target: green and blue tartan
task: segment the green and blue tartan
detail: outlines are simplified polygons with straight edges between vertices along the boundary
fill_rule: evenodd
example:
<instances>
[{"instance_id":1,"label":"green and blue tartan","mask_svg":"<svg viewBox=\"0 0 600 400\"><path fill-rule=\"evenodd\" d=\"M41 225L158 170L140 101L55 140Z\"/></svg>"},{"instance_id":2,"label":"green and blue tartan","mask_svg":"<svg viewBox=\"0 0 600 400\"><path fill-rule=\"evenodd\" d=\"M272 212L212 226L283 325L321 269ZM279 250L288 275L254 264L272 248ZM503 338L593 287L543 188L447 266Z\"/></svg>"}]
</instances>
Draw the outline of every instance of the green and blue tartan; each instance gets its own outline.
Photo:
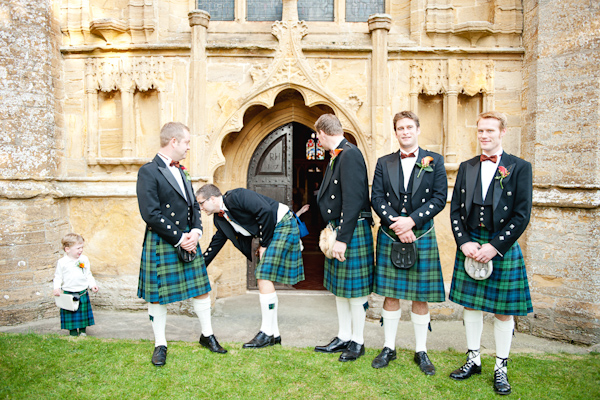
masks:
<instances>
[{"instance_id":1,"label":"green and blue tartan","mask_svg":"<svg viewBox=\"0 0 600 400\"><path fill-rule=\"evenodd\" d=\"M78 310L74 311L60 309L61 329L65 329L69 330L81 328L85 328L89 326L95 325L91 304L88 292L86 291L80 297ZM78 295L81 293L77 292L64 291L65 294Z\"/></svg>"},{"instance_id":2,"label":"green and blue tartan","mask_svg":"<svg viewBox=\"0 0 600 400\"><path fill-rule=\"evenodd\" d=\"M167 304L188 299L208 293L211 289L210 284L201 250L199 245L196 250L198 255L191 263L184 263L179 260L176 248L164 240L153 231L147 230L143 246L138 284L138 297L142 298L148 302L157 302L161 304Z\"/></svg>"},{"instance_id":3,"label":"green and blue tartan","mask_svg":"<svg viewBox=\"0 0 600 400\"><path fill-rule=\"evenodd\" d=\"M374 278L374 292L380 295L392 298L425 302L445 302L445 293L441 266L435 231L432 219L421 229L412 229L417 238L432 228L431 231L416 241L417 259L415 265L408 269L401 269L394 266L391 261L391 255L392 243L399 240L392 230L383 226L378 230L377 241L376 262Z\"/></svg>"},{"instance_id":4,"label":"green and blue tartan","mask_svg":"<svg viewBox=\"0 0 600 400\"><path fill-rule=\"evenodd\" d=\"M464 268L465 257L461 250L457 248L457 252L449 298L452 301L466 307L487 312L504 315L526 315L533 311L526 271L522 253L519 245L516 241L503 257L496 255L493 259L493 271L489 278L484 280L475 280L468 276ZM486 228L479 228L478 230L469 232L471 237L480 244L488 243L495 235L491 234Z\"/></svg>"},{"instance_id":5,"label":"green and blue tartan","mask_svg":"<svg viewBox=\"0 0 600 400\"><path fill-rule=\"evenodd\" d=\"M346 298L353 298L367 296L372 292L373 280L374 259L373 240L371 228L369 222L364 219L358 220L350 242L345 253L346 261L342 262L334 258L332 259L325 258L324 271L324 287L336 296ZM339 219L329 221L336 227L339 225Z\"/></svg>"},{"instance_id":6,"label":"green and blue tartan","mask_svg":"<svg viewBox=\"0 0 600 400\"><path fill-rule=\"evenodd\" d=\"M288 212L276 226L271 241L262 256L256 268L255 273L256 279L261 279L279 283L293 285L305 279L303 262L300 247L300 238L298 225L291 212Z\"/></svg>"}]
</instances>

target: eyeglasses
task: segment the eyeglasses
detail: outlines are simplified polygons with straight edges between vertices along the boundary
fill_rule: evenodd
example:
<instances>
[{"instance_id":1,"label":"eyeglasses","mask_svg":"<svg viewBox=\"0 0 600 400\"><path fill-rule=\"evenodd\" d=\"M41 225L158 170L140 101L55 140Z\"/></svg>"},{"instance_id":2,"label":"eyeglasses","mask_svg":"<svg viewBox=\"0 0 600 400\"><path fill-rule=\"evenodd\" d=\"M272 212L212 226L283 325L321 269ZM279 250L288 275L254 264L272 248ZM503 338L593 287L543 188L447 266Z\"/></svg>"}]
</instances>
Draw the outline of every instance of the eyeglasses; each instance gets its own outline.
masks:
<instances>
[{"instance_id":1,"label":"eyeglasses","mask_svg":"<svg viewBox=\"0 0 600 400\"><path fill-rule=\"evenodd\" d=\"M210 199L206 199L204 200L199 202L199 205L202 206L203 206L204 203Z\"/></svg>"}]
</instances>

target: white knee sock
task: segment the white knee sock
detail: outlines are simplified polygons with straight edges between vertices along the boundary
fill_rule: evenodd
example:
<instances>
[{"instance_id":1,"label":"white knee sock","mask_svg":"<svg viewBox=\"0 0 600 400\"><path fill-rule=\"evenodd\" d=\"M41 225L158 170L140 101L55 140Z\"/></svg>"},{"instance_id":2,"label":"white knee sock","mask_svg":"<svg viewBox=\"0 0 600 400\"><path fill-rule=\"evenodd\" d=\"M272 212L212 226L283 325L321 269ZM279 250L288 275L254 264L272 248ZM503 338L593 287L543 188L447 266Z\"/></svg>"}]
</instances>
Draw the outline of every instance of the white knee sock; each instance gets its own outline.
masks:
<instances>
[{"instance_id":1,"label":"white knee sock","mask_svg":"<svg viewBox=\"0 0 600 400\"><path fill-rule=\"evenodd\" d=\"M365 324L366 310L364 304L368 302L368 296L364 296L362 297L349 299L350 301L350 305L352 321L352 341L353 341L359 344L364 344L364 328Z\"/></svg>"},{"instance_id":2,"label":"white knee sock","mask_svg":"<svg viewBox=\"0 0 600 400\"><path fill-rule=\"evenodd\" d=\"M350 299L336 296L336 303L338 318L339 328L337 337L341 340L345 342L351 340L352 336L352 316L350 306Z\"/></svg>"},{"instance_id":3,"label":"white knee sock","mask_svg":"<svg viewBox=\"0 0 600 400\"><path fill-rule=\"evenodd\" d=\"M276 293L275 294L274 292L275 296L273 301L274 307L272 315L272 319L273 335L275 337L279 337L280 335L279 329L278 326L278 297Z\"/></svg>"},{"instance_id":4,"label":"white knee sock","mask_svg":"<svg viewBox=\"0 0 600 400\"><path fill-rule=\"evenodd\" d=\"M483 327L483 315L482 311L476 310L469 310L465 309L464 311L463 318L465 326L467 344L468 350L478 350L479 352L481 338ZM481 359L479 354L472 359L476 365L481 365Z\"/></svg>"},{"instance_id":5,"label":"white knee sock","mask_svg":"<svg viewBox=\"0 0 600 400\"><path fill-rule=\"evenodd\" d=\"M427 352L426 341L427 343L427 336L430 319L430 313L423 315L416 314L411 311L411 318L413 325L415 336L416 347L415 348L415 352L420 352L422 351Z\"/></svg>"},{"instance_id":6,"label":"white knee sock","mask_svg":"<svg viewBox=\"0 0 600 400\"><path fill-rule=\"evenodd\" d=\"M259 294L260 306L261 306L262 322L260 330L269 336L273 335L273 316L276 310L276 306L275 302L277 298L277 296L275 292L271 293L265 294Z\"/></svg>"},{"instance_id":7,"label":"white knee sock","mask_svg":"<svg viewBox=\"0 0 600 400\"><path fill-rule=\"evenodd\" d=\"M167 306L158 304L148 303L148 311L150 318L154 334L155 340L155 348L162 345L167 347L166 334Z\"/></svg>"},{"instance_id":8,"label":"white knee sock","mask_svg":"<svg viewBox=\"0 0 600 400\"><path fill-rule=\"evenodd\" d=\"M395 349L395 342L397 331L399 321L401 317L401 309L394 311L390 311L382 309L381 315L383 319L384 335L385 340L384 343L384 347L387 347L393 350Z\"/></svg>"},{"instance_id":9,"label":"white knee sock","mask_svg":"<svg viewBox=\"0 0 600 400\"><path fill-rule=\"evenodd\" d=\"M211 300L210 296L206 298L200 299L192 298L192 302L194 310L198 317L201 325L201 329L202 335L207 336L213 335L211 320Z\"/></svg>"},{"instance_id":10,"label":"white knee sock","mask_svg":"<svg viewBox=\"0 0 600 400\"><path fill-rule=\"evenodd\" d=\"M496 362L494 370L503 369L505 373L507 372L506 367L503 366L503 359L508 358L510 351L514 326L514 317L507 321L502 321L495 317L494 328L494 334L496 346Z\"/></svg>"}]
</instances>

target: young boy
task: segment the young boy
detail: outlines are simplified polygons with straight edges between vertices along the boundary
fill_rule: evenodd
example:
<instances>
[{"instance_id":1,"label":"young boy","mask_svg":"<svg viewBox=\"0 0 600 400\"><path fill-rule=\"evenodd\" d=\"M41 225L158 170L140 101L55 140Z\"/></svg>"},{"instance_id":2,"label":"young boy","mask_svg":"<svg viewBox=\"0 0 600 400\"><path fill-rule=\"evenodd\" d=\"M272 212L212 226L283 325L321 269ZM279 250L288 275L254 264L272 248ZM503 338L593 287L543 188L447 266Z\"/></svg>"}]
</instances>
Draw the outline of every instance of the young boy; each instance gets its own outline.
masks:
<instances>
[{"instance_id":1,"label":"young boy","mask_svg":"<svg viewBox=\"0 0 600 400\"><path fill-rule=\"evenodd\" d=\"M91 288L93 292L98 292L98 288L91 272L89 259L82 254L84 245L84 240L82 236L74 233L69 233L62 238L61 243L66 255L58 260L54 280L54 296L60 296L62 289L65 294L79 295L79 306L78 310L73 312L68 310L60 309L61 323L61 329L68 329L71 336L86 336L86 327L91 326L95 324L93 316L92 309L87 290Z\"/></svg>"}]
</instances>

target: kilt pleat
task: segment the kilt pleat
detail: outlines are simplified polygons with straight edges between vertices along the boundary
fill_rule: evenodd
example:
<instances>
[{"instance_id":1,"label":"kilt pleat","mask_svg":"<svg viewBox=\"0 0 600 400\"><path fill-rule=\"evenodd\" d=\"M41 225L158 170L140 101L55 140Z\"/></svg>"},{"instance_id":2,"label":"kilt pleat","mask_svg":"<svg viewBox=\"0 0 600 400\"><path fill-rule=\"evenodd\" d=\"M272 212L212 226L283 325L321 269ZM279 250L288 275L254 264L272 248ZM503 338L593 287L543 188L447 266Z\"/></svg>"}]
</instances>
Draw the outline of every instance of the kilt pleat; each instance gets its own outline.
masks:
<instances>
[{"instance_id":1,"label":"kilt pleat","mask_svg":"<svg viewBox=\"0 0 600 400\"><path fill-rule=\"evenodd\" d=\"M435 228L416 241L417 253L417 260L414 266L408 269L398 269L391 262L392 237L397 241L396 235L390 229L386 230L390 236L382 231L387 228L380 227L377 237L376 261L373 292L391 298L427 302L443 302L445 298L444 284L436 237ZM412 230L417 238L433 226L433 221L429 221L422 229Z\"/></svg>"},{"instance_id":2,"label":"kilt pleat","mask_svg":"<svg viewBox=\"0 0 600 400\"><path fill-rule=\"evenodd\" d=\"M503 258L498 255L493 258L493 272L488 279L478 281L470 278L464 269L465 256L459 248L457 252L449 298L453 302L469 308L504 315L526 315L533 311L525 265L519 244L515 243L506 253ZM485 227L478 230L470 232L472 238L480 244L488 243L494 236Z\"/></svg>"},{"instance_id":3,"label":"kilt pleat","mask_svg":"<svg viewBox=\"0 0 600 400\"><path fill-rule=\"evenodd\" d=\"M87 291L82 295L80 297L78 310L74 311L60 309L61 329L67 329L69 330L81 328L85 328L89 326L95 325L91 304L88 292ZM77 295L80 293L78 292L63 291L67 294Z\"/></svg>"},{"instance_id":4,"label":"kilt pleat","mask_svg":"<svg viewBox=\"0 0 600 400\"><path fill-rule=\"evenodd\" d=\"M272 239L265 251L256 268L255 273L256 278L286 284L293 285L305 279L303 262L300 247L300 238L298 225L291 212L288 212L276 226L273 235Z\"/></svg>"},{"instance_id":5,"label":"kilt pleat","mask_svg":"<svg viewBox=\"0 0 600 400\"><path fill-rule=\"evenodd\" d=\"M347 247L345 255L347 261L341 262L336 259L325 259L324 270L324 287L336 296L346 298L353 298L367 296L372 292L373 280L374 259L373 240L371 228L369 222L364 219L360 219L357 223L351 240ZM330 221L337 227L339 220Z\"/></svg>"},{"instance_id":6,"label":"kilt pleat","mask_svg":"<svg viewBox=\"0 0 600 400\"><path fill-rule=\"evenodd\" d=\"M208 293L211 289L201 249L197 247L198 256L191 263L184 263L179 260L176 248L165 241L157 234L147 229L143 246L138 284L138 297L142 298L148 302L156 302L164 304L180 301Z\"/></svg>"}]
</instances>

